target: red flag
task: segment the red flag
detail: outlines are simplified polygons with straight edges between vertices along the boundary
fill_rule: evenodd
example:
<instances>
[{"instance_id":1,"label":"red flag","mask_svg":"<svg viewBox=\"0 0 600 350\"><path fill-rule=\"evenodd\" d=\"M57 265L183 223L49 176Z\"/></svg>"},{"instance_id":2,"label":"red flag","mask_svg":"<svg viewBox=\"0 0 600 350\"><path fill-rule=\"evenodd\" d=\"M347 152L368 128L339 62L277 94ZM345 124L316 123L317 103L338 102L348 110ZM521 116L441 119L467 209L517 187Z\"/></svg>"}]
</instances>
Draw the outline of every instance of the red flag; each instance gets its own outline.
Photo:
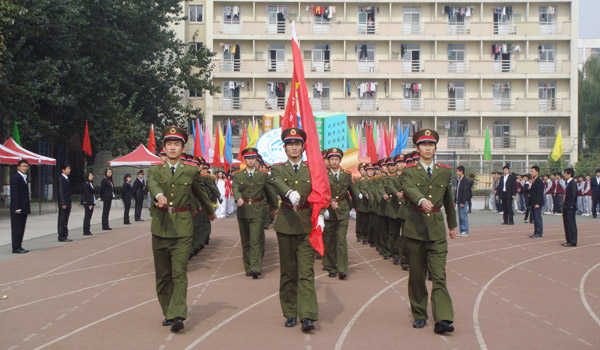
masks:
<instances>
[{"instance_id":1,"label":"red flag","mask_svg":"<svg viewBox=\"0 0 600 350\"><path fill-rule=\"evenodd\" d=\"M220 157L220 136L219 138L220 133L219 124L217 123L216 135L215 140L214 154L213 159L213 163L216 164L221 164Z\"/></svg>"},{"instance_id":2,"label":"red flag","mask_svg":"<svg viewBox=\"0 0 600 350\"><path fill-rule=\"evenodd\" d=\"M391 153L391 149L390 138L391 128L389 133L388 133L386 125L384 123L384 133L385 147L386 153L385 158L389 157Z\"/></svg>"},{"instance_id":3,"label":"red flag","mask_svg":"<svg viewBox=\"0 0 600 350\"><path fill-rule=\"evenodd\" d=\"M247 138L247 130L245 124L244 126L243 133L241 139L241 141L239 149L239 153L237 159L241 162L242 162L244 157L243 158L242 152L245 148L246 149L248 143Z\"/></svg>"},{"instance_id":4,"label":"red flag","mask_svg":"<svg viewBox=\"0 0 600 350\"><path fill-rule=\"evenodd\" d=\"M153 154L157 153L156 152L156 144L154 132L152 123L151 125L150 134L148 144L148 150Z\"/></svg>"},{"instance_id":5,"label":"red flag","mask_svg":"<svg viewBox=\"0 0 600 350\"><path fill-rule=\"evenodd\" d=\"M367 151L367 155L370 159L372 163L376 163L378 160L378 156L373 136L373 127L371 124L367 124L366 127L366 131Z\"/></svg>"},{"instance_id":6,"label":"red flag","mask_svg":"<svg viewBox=\"0 0 600 350\"><path fill-rule=\"evenodd\" d=\"M193 155L199 157L203 156L202 155L202 144L203 140L201 140L200 133L201 135L201 130L198 119L196 119L195 122L196 128L195 126L196 131L194 139L194 148Z\"/></svg>"},{"instance_id":7,"label":"red flag","mask_svg":"<svg viewBox=\"0 0 600 350\"><path fill-rule=\"evenodd\" d=\"M84 137L82 147L82 151L84 151L88 156L92 156L92 152L90 140L89 135L87 119L86 121L84 135Z\"/></svg>"},{"instance_id":8,"label":"red flag","mask_svg":"<svg viewBox=\"0 0 600 350\"><path fill-rule=\"evenodd\" d=\"M296 97L297 85L298 82L296 69L294 68L292 84L286 107L281 124L282 130L293 127L297 127L297 101Z\"/></svg>"},{"instance_id":9,"label":"red flag","mask_svg":"<svg viewBox=\"0 0 600 350\"><path fill-rule=\"evenodd\" d=\"M293 52L294 74L296 76L298 85L298 105L300 112L302 128L307 133L307 139L305 147L307 159L309 167L312 185L312 191L308 198L308 202L312 204L312 214L311 219L313 226L309 239L314 249L322 255L324 254L324 247L321 228L317 226L319 214L324 209L330 206L331 198L331 194L327 172L325 165L322 158L315 121L308 95L303 67L302 57L297 37L296 35L294 22L292 22L292 46Z\"/></svg>"}]
</instances>

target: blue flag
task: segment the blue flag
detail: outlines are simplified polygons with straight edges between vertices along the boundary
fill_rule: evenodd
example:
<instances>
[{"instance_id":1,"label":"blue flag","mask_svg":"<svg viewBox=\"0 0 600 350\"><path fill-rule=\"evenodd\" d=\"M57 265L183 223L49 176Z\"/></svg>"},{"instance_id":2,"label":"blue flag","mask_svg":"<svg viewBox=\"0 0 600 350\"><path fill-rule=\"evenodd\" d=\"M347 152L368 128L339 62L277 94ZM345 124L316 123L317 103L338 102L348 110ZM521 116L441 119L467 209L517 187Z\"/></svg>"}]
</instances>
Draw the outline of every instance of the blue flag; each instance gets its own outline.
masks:
<instances>
[{"instance_id":1,"label":"blue flag","mask_svg":"<svg viewBox=\"0 0 600 350\"><path fill-rule=\"evenodd\" d=\"M226 136L224 152L224 157L229 165L231 166L233 161L232 156L232 149L231 128L231 122L232 121L228 120Z\"/></svg>"},{"instance_id":2,"label":"blue flag","mask_svg":"<svg viewBox=\"0 0 600 350\"><path fill-rule=\"evenodd\" d=\"M401 148L402 150L406 148L407 146L408 139L409 135L410 125L407 125L407 126L402 136L402 144Z\"/></svg>"},{"instance_id":3,"label":"blue flag","mask_svg":"<svg viewBox=\"0 0 600 350\"><path fill-rule=\"evenodd\" d=\"M398 119L398 124L396 130L396 145L391 154L392 157L394 157L402 152L403 149L401 143L401 135L402 137L400 121Z\"/></svg>"},{"instance_id":4,"label":"blue flag","mask_svg":"<svg viewBox=\"0 0 600 350\"><path fill-rule=\"evenodd\" d=\"M199 123L198 118L196 121L196 129L199 134L199 135L201 154L194 156L201 157L204 153L204 147L203 140L204 140L202 132L202 128Z\"/></svg>"}]
</instances>

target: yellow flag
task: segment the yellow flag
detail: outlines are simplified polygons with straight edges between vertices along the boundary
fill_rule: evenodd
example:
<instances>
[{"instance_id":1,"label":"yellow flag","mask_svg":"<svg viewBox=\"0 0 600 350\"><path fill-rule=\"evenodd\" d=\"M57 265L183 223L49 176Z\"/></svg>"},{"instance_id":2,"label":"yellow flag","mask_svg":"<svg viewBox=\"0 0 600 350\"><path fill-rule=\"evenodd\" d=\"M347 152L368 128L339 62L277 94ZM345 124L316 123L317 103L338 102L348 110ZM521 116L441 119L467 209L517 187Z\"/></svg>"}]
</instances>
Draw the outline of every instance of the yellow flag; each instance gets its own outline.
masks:
<instances>
[{"instance_id":1,"label":"yellow flag","mask_svg":"<svg viewBox=\"0 0 600 350\"><path fill-rule=\"evenodd\" d=\"M551 154L551 158L555 161L558 161L562 155L564 151L562 139L562 135L561 128L559 128L556 138L553 150Z\"/></svg>"},{"instance_id":2,"label":"yellow flag","mask_svg":"<svg viewBox=\"0 0 600 350\"><path fill-rule=\"evenodd\" d=\"M225 140L221 128L219 128L219 132L218 135L215 136L219 138L219 153L222 160L224 157Z\"/></svg>"},{"instance_id":3,"label":"yellow flag","mask_svg":"<svg viewBox=\"0 0 600 350\"><path fill-rule=\"evenodd\" d=\"M247 147L256 147L256 143L258 140L258 123L254 122L252 126L250 126L248 131L249 135L249 143Z\"/></svg>"},{"instance_id":4,"label":"yellow flag","mask_svg":"<svg viewBox=\"0 0 600 350\"><path fill-rule=\"evenodd\" d=\"M351 138L354 148L358 148L359 146L358 138L356 133L356 129L353 125L351 128Z\"/></svg>"}]
</instances>

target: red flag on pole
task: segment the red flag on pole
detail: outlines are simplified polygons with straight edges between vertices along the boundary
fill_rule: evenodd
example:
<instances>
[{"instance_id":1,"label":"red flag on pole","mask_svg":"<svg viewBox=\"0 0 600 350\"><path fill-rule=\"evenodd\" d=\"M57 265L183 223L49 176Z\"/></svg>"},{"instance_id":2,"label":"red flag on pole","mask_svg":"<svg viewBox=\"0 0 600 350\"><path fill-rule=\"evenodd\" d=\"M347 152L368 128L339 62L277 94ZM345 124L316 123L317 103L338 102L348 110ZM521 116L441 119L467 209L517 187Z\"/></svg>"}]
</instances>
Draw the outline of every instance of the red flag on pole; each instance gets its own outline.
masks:
<instances>
[{"instance_id":1,"label":"red flag on pole","mask_svg":"<svg viewBox=\"0 0 600 350\"><path fill-rule=\"evenodd\" d=\"M302 128L307 133L307 139L305 147L307 159L309 167L312 185L312 191L307 200L312 204L312 214L311 219L313 227L309 237L312 247L322 255L324 254L324 248L321 228L317 225L320 212L330 206L331 198L331 194L327 172L325 165L322 159L316 125L308 95L303 67L302 57L297 37L296 35L294 22L292 22L292 43L294 72L298 85L297 91L298 95L298 105L300 112ZM294 114L294 120L297 118ZM292 87L295 88L296 84Z\"/></svg>"},{"instance_id":2,"label":"red flag on pole","mask_svg":"<svg viewBox=\"0 0 600 350\"><path fill-rule=\"evenodd\" d=\"M148 144L148 150L153 154L157 153L156 152L156 144L154 132L152 123L151 126Z\"/></svg>"},{"instance_id":3,"label":"red flag on pole","mask_svg":"<svg viewBox=\"0 0 600 350\"><path fill-rule=\"evenodd\" d=\"M378 156L373 136L373 128L372 124L367 124L366 127L366 131L367 151L367 155L370 159L372 164L378 161Z\"/></svg>"},{"instance_id":4,"label":"red flag on pole","mask_svg":"<svg viewBox=\"0 0 600 350\"><path fill-rule=\"evenodd\" d=\"M200 126L197 118L194 123L196 126L196 131L194 139L194 150L193 152L194 156L201 157L202 155L202 143L203 141L200 136L201 132Z\"/></svg>"},{"instance_id":5,"label":"red flag on pole","mask_svg":"<svg viewBox=\"0 0 600 350\"><path fill-rule=\"evenodd\" d=\"M384 125L384 134L385 146L386 154L385 156L386 158L390 156L391 152L390 135L390 134L392 130L390 129L389 133L385 124Z\"/></svg>"},{"instance_id":6,"label":"red flag on pole","mask_svg":"<svg viewBox=\"0 0 600 350\"><path fill-rule=\"evenodd\" d=\"M88 156L92 156L92 152L90 140L89 135L88 124L86 119L86 121L84 135L84 137L82 147L82 151L84 151Z\"/></svg>"},{"instance_id":7,"label":"red flag on pole","mask_svg":"<svg viewBox=\"0 0 600 350\"><path fill-rule=\"evenodd\" d=\"M297 102L296 95L298 82L296 69L294 68L292 83L285 111L281 122L281 126L282 130L293 127L297 127Z\"/></svg>"},{"instance_id":8,"label":"red flag on pole","mask_svg":"<svg viewBox=\"0 0 600 350\"><path fill-rule=\"evenodd\" d=\"M214 154L213 159L213 163L216 164L221 164L220 157L220 136L219 138L220 133L219 124L217 123L216 135L215 140Z\"/></svg>"},{"instance_id":9,"label":"red flag on pole","mask_svg":"<svg viewBox=\"0 0 600 350\"><path fill-rule=\"evenodd\" d=\"M244 157L243 158L242 152L245 148L246 149L248 143L247 138L247 132L246 125L244 125L243 133L242 134L241 141L239 149L239 153L237 159L242 162Z\"/></svg>"}]
</instances>

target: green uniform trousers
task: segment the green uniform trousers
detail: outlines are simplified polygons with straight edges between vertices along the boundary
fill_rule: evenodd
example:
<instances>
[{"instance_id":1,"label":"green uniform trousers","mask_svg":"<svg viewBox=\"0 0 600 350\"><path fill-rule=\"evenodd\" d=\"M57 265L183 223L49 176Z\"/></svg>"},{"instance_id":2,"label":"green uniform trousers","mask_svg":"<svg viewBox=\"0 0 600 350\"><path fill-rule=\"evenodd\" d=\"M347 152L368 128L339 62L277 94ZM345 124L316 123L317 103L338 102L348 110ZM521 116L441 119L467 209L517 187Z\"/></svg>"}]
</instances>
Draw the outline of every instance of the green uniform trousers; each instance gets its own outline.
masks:
<instances>
[{"instance_id":1,"label":"green uniform trousers","mask_svg":"<svg viewBox=\"0 0 600 350\"><path fill-rule=\"evenodd\" d=\"M338 272L347 273L348 265L348 246L347 242L348 216L344 220L325 221L325 227L323 235L324 245L325 250L323 258L323 264L329 272Z\"/></svg>"},{"instance_id":2,"label":"green uniform trousers","mask_svg":"<svg viewBox=\"0 0 600 350\"><path fill-rule=\"evenodd\" d=\"M157 297L162 309L164 316L168 319L172 319L176 317L181 317L185 319L187 316L187 308L186 301L188 281L187 274L188 259L192 241L192 236L177 238L164 238L152 235L152 246L155 266Z\"/></svg>"},{"instance_id":3,"label":"green uniform trousers","mask_svg":"<svg viewBox=\"0 0 600 350\"><path fill-rule=\"evenodd\" d=\"M373 212L369 212L368 215L369 219L368 228L368 237L369 243L377 243L376 234L376 233L378 229L379 216L375 213Z\"/></svg>"},{"instance_id":4,"label":"green uniform trousers","mask_svg":"<svg viewBox=\"0 0 600 350\"><path fill-rule=\"evenodd\" d=\"M194 223L198 220L200 224L200 234L198 238L198 243L205 246L210 238L211 230L211 223L210 219L204 210L203 210L197 214L194 220ZM196 244L194 242L194 247Z\"/></svg>"},{"instance_id":5,"label":"green uniform trousers","mask_svg":"<svg viewBox=\"0 0 600 350\"><path fill-rule=\"evenodd\" d=\"M204 241L202 241L203 231L203 218L201 217L201 213L199 213L193 217L193 231L192 242L191 253L192 253L196 250L200 250L204 245Z\"/></svg>"},{"instance_id":6,"label":"green uniform trousers","mask_svg":"<svg viewBox=\"0 0 600 350\"><path fill-rule=\"evenodd\" d=\"M369 214L366 212L357 211L356 214L356 235L357 239L366 240L367 240Z\"/></svg>"},{"instance_id":7,"label":"green uniform trousers","mask_svg":"<svg viewBox=\"0 0 600 350\"><path fill-rule=\"evenodd\" d=\"M432 282L432 290L431 295L432 311L435 322L444 320L453 322L453 308L452 301L446 286L446 261L448 248L448 244L446 240L430 241L421 241L405 237L408 259L410 267L408 290L411 303L411 308L414 319L428 319L427 315L428 293L426 283L428 268L431 272Z\"/></svg>"},{"instance_id":8,"label":"green uniform trousers","mask_svg":"<svg viewBox=\"0 0 600 350\"><path fill-rule=\"evenodd\" d=\"M284 234L277 232L280 260L280 287L279 292L281 305L284 317L288 318L293 317L307 318L314 321L318 320L318 309L314 279L314 250L309 240L309 234L295 235Z\"/></svg>"},{"instance_id":9,"label":"green uniform trousers","mask_svg":"<svg viewBox=\"0 0 600 350\"><path fill-rule=\"evenodd\" d=\"M378 215L377 237L378 241L377 245L381 254L382 252L383 256L392 256L390 245L389 223L390 219L389 217Z\"/></svg>"},{"instance_id":10,"label":"green uniform trousers","mask_svg":"<svg viewBox=\"0 0 600 350\"><path fill-rule=\"evenodd\" d=\"M243 252L243 261L245 272L247 273L254 271L262 273L262 259L264 248L264 218L260 217L252 218L241 218L237 217L238 221L241 241Z\"/></svg>"},{"instance_id":11,"label":"green uniform trousers","mask_svg":"<svg viewBox=\"0 0 600 350\"><path fill-rule=\"evenodd\" d=\"M391 248L392 256L394 260L399 260L402 266L408 266L408 260L406 256L406 243L404 237L400 233L401 230L404 224L404 219L389 219L389 227L391 244Z\"/></svg>"}]
</instances>

